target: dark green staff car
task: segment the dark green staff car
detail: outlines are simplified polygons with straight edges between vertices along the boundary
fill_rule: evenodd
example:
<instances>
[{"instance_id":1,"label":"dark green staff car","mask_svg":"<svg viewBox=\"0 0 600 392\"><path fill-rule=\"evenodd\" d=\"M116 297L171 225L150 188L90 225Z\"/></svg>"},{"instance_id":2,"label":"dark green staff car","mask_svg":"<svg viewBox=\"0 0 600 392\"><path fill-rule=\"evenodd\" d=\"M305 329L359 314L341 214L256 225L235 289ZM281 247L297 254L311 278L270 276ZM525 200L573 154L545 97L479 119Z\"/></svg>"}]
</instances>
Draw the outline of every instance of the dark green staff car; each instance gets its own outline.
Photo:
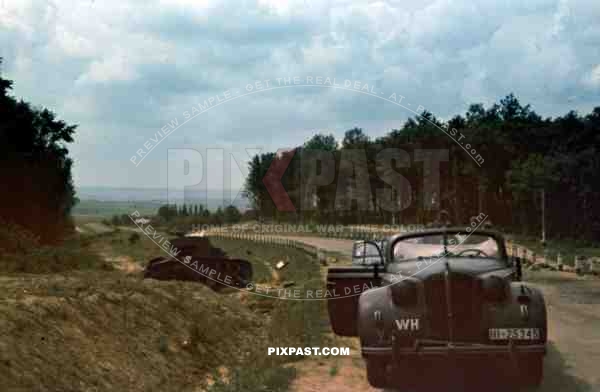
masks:
<instances>
[{"instance_id":1,"label":"dark green staff car","mask_svg":"<svg viewBox=\"0 0 600 392\"><path fill-rule=\"evenodd\" d=\"M543 372L543 359L546 352L547 326L546 305L540 291L521 282L521 259L508 257L503 236L495 231L481 229L468 234L462 229L440 228L417 233L395 235L382 242L370 243L380 252L380 263L329 268L327 280L329 318L334 332L341 336L359 336L369 383L376 388L402 387L411 391L442 387L463 391L471 387L506 391L513 388L534 387L541 383Z\"/></svg>"}]
</instances>

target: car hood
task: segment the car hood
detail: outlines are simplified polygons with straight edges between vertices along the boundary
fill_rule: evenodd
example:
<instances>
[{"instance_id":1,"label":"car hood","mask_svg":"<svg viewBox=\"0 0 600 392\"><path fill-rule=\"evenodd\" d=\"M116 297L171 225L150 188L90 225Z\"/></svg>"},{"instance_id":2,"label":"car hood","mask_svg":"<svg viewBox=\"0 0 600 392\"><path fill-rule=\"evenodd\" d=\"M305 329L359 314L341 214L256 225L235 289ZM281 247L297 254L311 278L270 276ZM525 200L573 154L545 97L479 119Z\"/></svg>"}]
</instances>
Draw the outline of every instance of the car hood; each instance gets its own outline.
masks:
<instances>
[{"instance_id":1,"label":"car hood","mask_svg":"<svg viewBox=\"0 0 600 392\"><path fill-rule=\"evenodd\" d=\"M458 258L445 258L430 260L396 262L389 264L386 272L394 274L400 274L406 277L411 276L423 280L431 276L443 273L448 269L453 273L463 274L476 276L488 273L494 271L502 272L511 268L503 260L487 258L477 258L462 257Z\"/></svg>"}]
</instances>

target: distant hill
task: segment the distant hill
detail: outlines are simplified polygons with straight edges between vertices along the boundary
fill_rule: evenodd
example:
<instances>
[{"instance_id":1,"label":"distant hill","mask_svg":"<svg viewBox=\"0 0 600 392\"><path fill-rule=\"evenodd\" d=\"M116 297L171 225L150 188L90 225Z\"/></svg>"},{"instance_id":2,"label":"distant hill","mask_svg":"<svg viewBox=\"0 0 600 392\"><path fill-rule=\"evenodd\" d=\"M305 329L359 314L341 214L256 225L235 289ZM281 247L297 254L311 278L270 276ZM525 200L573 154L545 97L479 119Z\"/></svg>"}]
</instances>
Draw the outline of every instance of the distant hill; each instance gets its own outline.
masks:
<instances>
[{"instance_id":1,"label":"distant hill","mask_svg":"<svg viewBox=\"0 0 600 392\"><path fill-rule=\"evenodd\" d=\"M105 187L93 187L84 186L76 188L76 195L80 201L73 209L73 215L95 215L110 216L114 214L130 213L135 210L143 214L155 214L160 206L168 203L168 193L166 189L156 188L127 188ZM178 204L201 204L212 210L229 205L229 200L223 200L218 192L192 191L176 191L171 194L172 199ZM239 195L233 204L242 211L248 208L248 202Z\"/></svg>"},{"instance_id":2,"label":"distant hill","mask_svg":"<svg viewBox=\"0 0 600 392\"><path fill-rule=\"evenodd\" d=\"M77 197L81 200L132 202L135 201L154 202L164 204L168 203L169 194L166 188L129 188L107 187L95 187L83 186L76 188ZM189 191L171 191L171 197L178 203L202 203L208 206L209 208L230 205L228 192L204 191ZM247 206L247 202L240 193L234 202L237 207L243 207Z\"/></svg>"}]
</instances>

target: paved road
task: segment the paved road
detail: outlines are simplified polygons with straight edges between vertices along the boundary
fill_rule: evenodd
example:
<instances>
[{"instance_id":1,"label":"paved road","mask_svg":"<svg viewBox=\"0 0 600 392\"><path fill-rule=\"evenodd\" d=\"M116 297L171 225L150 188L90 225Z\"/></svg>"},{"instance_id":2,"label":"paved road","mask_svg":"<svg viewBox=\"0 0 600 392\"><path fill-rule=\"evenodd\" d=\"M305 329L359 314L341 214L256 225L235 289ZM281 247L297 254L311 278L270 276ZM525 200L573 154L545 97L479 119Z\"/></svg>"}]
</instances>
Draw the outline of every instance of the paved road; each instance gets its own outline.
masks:
<instances>
[{"instance_id":1,"label":"paved road","mask_svg":"<svg viewBox=\"0 0 600 392\"><path fill-rule=\"evenodd\" d=\"M353 240L338 239L326 238L319 237L297 236L283 236L280 238L285 238L293 240L300 241L305 243L325 250L339 253L344 255L350 258L352 253L352 248Z\"/></svg>"}]
</instances>

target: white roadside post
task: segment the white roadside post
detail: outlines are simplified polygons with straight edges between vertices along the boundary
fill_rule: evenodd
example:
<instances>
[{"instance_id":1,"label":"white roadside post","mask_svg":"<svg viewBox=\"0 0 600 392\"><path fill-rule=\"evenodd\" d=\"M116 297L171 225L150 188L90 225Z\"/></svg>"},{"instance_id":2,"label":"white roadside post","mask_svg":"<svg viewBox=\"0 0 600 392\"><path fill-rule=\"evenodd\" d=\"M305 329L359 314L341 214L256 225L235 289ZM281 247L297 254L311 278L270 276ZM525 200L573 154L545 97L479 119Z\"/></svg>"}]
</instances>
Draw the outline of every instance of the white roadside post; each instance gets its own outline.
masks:
<instances>
[{"instance_id":1,"label":"white roadside post","mask_svg":"<svg viewBox=\"0 0 600 392\"><path fill-rule=\"evenodd\" d=\"M576 274L581 275L583 272L583 264L581 259L580 256L576 255L575 258L574 265L575 263L575 270Z\"/></svg>"},{"instance_id":2,"label":"white roadside post","mask_svg":"<svg viewBox=\"0 0 600 392\"><path fill-rule=\"evenodd\" d=\"M595 259L593 258L589 258L585 261L587 265L585 269L586 273L593 275L594 273L595 265L594 267L595 261Z\"/></svg>"}]
</instances>

